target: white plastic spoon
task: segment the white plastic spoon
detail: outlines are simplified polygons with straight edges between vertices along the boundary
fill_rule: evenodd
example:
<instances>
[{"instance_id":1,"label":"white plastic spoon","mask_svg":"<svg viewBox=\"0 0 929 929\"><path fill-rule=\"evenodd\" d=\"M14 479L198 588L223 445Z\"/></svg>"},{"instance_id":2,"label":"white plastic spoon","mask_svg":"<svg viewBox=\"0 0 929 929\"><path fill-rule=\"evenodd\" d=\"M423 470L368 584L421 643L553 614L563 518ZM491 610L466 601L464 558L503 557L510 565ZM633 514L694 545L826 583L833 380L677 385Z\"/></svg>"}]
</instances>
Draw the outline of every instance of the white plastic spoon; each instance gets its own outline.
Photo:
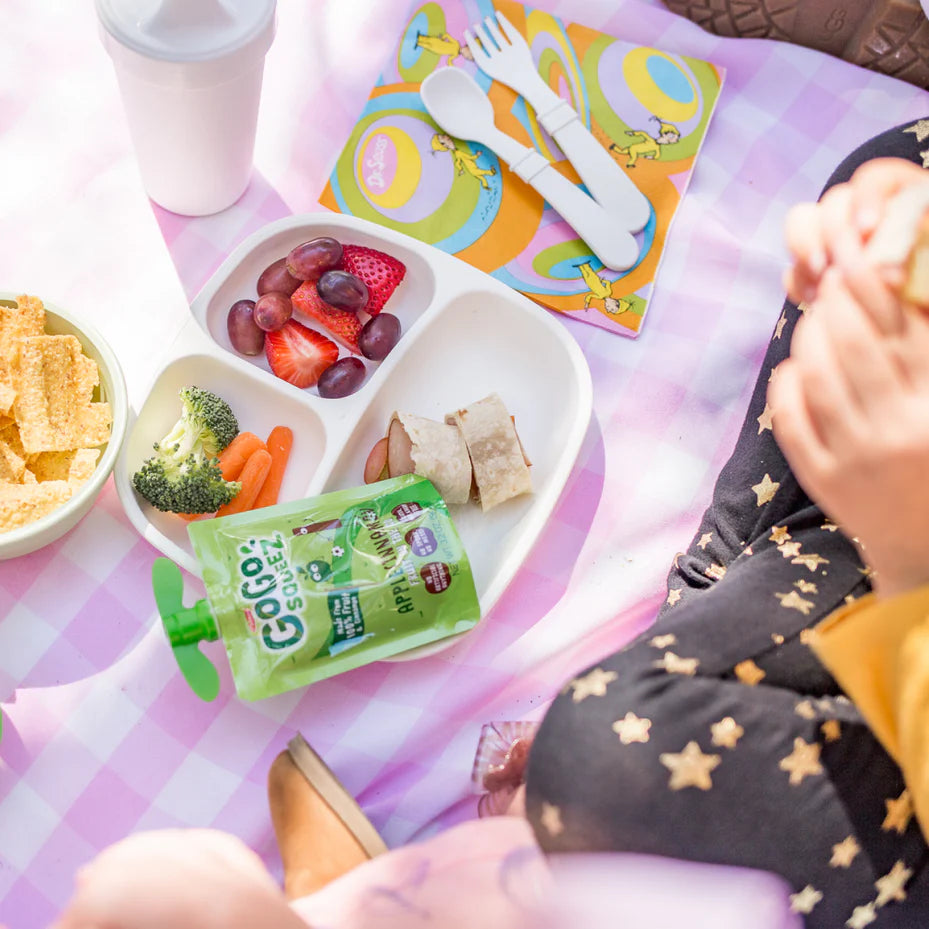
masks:
<instances>
[{"instance_id":1,"label":"white plastic spoon","mask_svg":"<svg viewBox=\"0 0 929 929\"><path fill-rule=\"evenodd\" d=\"M635 239L620 220L608 213L602 206L563 176L538 152L521 144L495 126L492 104L480 87L467 73L457 68L442 68L429 75L421 84L421 96L430 115L443 130L455 137L480 143L493 151L508 164L514 173L535 188L562 217L575 229L606 267L621 271L633 267L639 256L639 248Z\"/></svg>"}]
</instances>

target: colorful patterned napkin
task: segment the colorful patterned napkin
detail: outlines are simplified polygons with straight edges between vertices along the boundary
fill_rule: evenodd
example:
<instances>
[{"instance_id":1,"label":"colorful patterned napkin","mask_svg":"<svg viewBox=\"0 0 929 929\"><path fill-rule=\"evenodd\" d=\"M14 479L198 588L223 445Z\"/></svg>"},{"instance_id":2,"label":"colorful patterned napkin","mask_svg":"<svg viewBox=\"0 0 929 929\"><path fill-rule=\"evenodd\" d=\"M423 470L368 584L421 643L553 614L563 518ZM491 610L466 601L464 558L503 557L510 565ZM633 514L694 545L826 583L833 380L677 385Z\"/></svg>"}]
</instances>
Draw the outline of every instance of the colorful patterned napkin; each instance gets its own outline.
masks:
<instances>
[{"instance_id":1,"label":"colorful patterned napkin","mask_svg":"<svg viewBox=\"0 0 929 929\"><path fill-rule=\"evenodd\" d=\"M414 9L388 67L384 70L334 169L320 200L328 208L362 217L403 232L453 254L506 283L547 308L571 314L594 325L631 336L638 334L649 302L669 228L685 192L721 88L724 71L707 62L632 44L507 0L497 0L496 6L527 39L541 75L574 109L652 203L653 216L638 238L641 249L639 262L625 273L606 270L572 228L530 187L504 167L493 153L442 133L428 115L418 92L422 80L437 67L460 67L472 73L493 102L497 127L527 145L534 146L576 184L579 177L523 99L476 68L462 37L465 29L495 11L491 0L431 0Z\"/></svg>"}]
</instances>

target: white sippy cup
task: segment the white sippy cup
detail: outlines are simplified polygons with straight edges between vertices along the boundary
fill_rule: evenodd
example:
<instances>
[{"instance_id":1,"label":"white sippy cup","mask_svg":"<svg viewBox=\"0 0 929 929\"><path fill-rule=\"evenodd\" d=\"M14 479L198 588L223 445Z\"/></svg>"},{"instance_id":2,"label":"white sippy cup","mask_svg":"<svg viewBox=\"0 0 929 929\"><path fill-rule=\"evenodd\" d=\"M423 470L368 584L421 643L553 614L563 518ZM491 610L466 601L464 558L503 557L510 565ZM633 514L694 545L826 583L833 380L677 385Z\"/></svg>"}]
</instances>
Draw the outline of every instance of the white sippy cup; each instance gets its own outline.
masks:
<instances>
[{"instance_id":1,"label":"white sippy cup","mask_svg":"<svg viewBox=\"0 0 929 929\"><path fill-rule=\"evenodd\" d=\"M104 44L113 61L144 185L151 199L169 211L192 216L212 214L230 206L244 193L250 179L264 59L275 32L275 0L95 0Z\"/></svg>"}]
</instances>

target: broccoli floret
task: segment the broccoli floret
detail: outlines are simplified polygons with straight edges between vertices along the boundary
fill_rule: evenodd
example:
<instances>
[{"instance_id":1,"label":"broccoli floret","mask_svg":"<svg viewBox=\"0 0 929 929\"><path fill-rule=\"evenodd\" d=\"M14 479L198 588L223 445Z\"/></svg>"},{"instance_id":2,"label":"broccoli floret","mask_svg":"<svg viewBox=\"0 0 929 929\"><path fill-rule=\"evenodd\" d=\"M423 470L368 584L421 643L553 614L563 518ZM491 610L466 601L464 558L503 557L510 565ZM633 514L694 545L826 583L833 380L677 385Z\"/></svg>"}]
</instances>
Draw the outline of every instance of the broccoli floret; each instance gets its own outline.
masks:
<instances>
[{"instance_id":1,"label":"broccoli floret","mask_svg":"<svg viewBox=\"0 0 929 929\"><path fill-rule=\"evenodd\" d=\"M182 416L166 436L154 445L154 453L131 478L135 490L157 509L181 513L210 513L232 500L241 489L241 483L224 480L216 457L238 433L238 423L227 403L213 393L198 387L185 387L179 391L183 406Z\"/></svg>"},{"instance_id":2,"label":"broccoli floret","mask_svg":"<svg viewBox=\"0 0 929 929\"><path fill-rule=\"evenodd\" d=\"M224 480L216 458L208 458L201 453L178 461L170 457L158 455L148 458L133 476L132 480L135 490L157 509L177 513L211 513L232 500L240 491L241 483Z\"/></svg>"},{"instance_id":3,"label":"broccoli floret","mask_svg":"<svg viewBox=\"0 0 929 929\"><path fill-rule=\"evenodd\" d=\"M239 428L237 420L228 404L214 393L196 386L183 387L179 392L183 407L181 417L168 434L155 446L156 450L176 457L185 458L192 453L202 452L211 457L217 456L238 434Z\"/></svg>"}]
</instances>

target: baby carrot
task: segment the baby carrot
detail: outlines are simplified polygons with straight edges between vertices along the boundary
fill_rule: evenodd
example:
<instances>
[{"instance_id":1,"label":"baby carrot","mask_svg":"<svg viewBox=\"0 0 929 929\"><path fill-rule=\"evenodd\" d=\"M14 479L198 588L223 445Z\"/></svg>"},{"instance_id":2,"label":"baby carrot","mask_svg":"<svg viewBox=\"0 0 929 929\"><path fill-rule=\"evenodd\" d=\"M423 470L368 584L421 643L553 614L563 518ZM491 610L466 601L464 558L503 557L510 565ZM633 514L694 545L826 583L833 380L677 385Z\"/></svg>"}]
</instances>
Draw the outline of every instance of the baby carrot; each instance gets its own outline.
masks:
<instances>
[{"instance_id":1,"label":"baby carrot","mask_svg":"<svg viewBox=\"0 0 929 929\"><path fill-rule=\"evenodd\" d=\"M238 478L242 485L241 489L238 494L233 500L219 508L215 516L220 517L246 511L252 507L271 466L271 454L263 447L254 451L247 460Z\"/></svg>"},{"instance_id":2,"label":"baby carrot","mask_svg":"<svg viewBox=\"0 0 929 929\"><path fill-rule=\"evenodd\" d=\"M264 449L265 445L259 437L251 432L244 431L239 433L219 455L219 464L224 479L228 481L238 480L241 472L252 453L259 449Z\"/></svg>"},{"instance_id":3,"label":"baby carrot","mask_svg":"<svg viewBox=\"0 0 929 929\"><path fill-rule=\"evenodd\" d=\"M266 446L272 460L270 469L253 507L255 509L271 505L277 503L281 485L293 442L293 432L289 427L280 425L273 428L266 442Z\"/></svg>"}]
</instances>

